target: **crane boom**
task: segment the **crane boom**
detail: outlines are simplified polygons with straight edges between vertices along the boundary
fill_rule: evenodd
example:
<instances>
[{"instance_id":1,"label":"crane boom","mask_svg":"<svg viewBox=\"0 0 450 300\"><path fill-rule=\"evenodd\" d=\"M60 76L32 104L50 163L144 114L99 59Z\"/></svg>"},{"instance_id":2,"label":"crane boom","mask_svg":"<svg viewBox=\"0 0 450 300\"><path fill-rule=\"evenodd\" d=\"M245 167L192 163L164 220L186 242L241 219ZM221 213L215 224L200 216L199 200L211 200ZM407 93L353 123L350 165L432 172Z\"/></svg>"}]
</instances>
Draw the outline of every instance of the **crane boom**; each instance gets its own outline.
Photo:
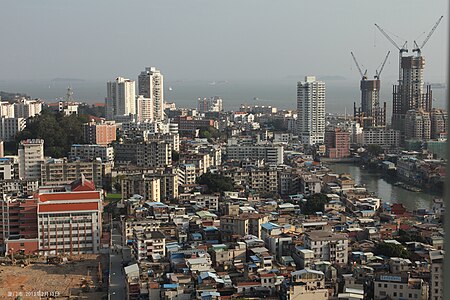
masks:
<instances>
[{"instance_id":1,"label":"crane boom","mask_svg":"<svg viewBox=\"0 0 450 300\"><path fill-rule=\"evenodd\" d=\"M402 80L402 76L403 78L402 72L401 63L403 55L403 52L408 52L407 46L407 42L406 40L402 47L399 47L397 43L378 25L376 23L375 25L384 36L399 50L399 84Z\"/></svg>"},{"instance_id":2,"label":"crane boom","mask_svg":"<svg viewBox=\"0 0 450 300\"><path fill-rule=\"evenodd\" d=\"M443 18L443 16L441 16L437 21L425 39L419 47L415 41L414 42L416 46L415 50L414 48L413 51L415 52L419 52L419 54L422 48L423 48L430 38L440 23Z\"/></svg>"},{"instance_id":3,"label":"crane boom","mask_svg":"<svg viewBox=\"0 0 450 300\"><path fill-rule=\"evenodd\" d=\"M401 49L395 41L383 30L380 26L375 23L375 25L380 32L399 50L401 50Z\"/></svg>"},{"instance_id":4,"label":"crane boom","mask_svg":"<svg viewBox=\"0 0 450 300\"><path fill-rule=\"evenodd\" d=\"M352 57L355 63L362 78L366 77L365 76L365 73L363 73L361 68L360 68L359 64L356 59L355 54L354 56L353 52L351 52Z\"/></svg>"},{"instance_id":5,"label":"crane boom","mask_svg":"<svg viewBox=\"0 0 450 300\"><path fill-rule=\"evenodd\" d=\"M376 79L379 79L382 71L383 71L383 69L388 58L390 54L390 51L388 51L385 57L383 62L382 63L379 71L376 71L376 76L375 74Z\"/></svg>"}]
</instances>

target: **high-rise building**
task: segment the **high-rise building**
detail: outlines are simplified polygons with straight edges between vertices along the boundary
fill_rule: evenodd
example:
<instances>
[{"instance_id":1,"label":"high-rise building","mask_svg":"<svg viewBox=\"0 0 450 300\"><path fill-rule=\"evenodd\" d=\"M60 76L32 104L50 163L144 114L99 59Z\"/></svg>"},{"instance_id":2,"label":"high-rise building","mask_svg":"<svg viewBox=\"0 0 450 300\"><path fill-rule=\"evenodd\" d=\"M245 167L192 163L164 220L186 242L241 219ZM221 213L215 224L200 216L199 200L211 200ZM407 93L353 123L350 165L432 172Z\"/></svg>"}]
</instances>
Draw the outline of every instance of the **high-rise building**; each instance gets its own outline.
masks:
<instances>
[{"instance_id":1,"label":"high-rise building","mask_svg":"<svg viewBox=\"0 0 450 300\"><path fill-rule=\"evenodd\" d=\"M320 144L324 142L325 128L325 82L317 81L315 76L306 76L304 82L297 82L297 102L299 134L299 138L303 144L313 145L314 144Z\"/></svg>"},{"instance_id":2,"label":"high-rise building","mask_svg":"<svg viewBox=\"0 0 450 300\"><path fill-rule=\"evenodd\" d=\"M392 125L393 129L400 130L404 135L405 131L405 122L407 112L413 109L421 109L426 112L430 112L432 105L432 93L430 85L424 86L423 72L425 64L425 58L419 55L420 56L409 56L401 58L401 78L398 84L393 86L393 106Z\"/></svg>"},{"instance_id":3,"label":"high-rise building","mask_svg":"<svg viewBox=\"0 0 450 300\"><path fill-rule=\"evenodd\" d=\"M412 109L407 112L405 116L405 139L408 140L412 139L415 140L429 140L431 137L431 124L430 113L421 109Z\"/></svg>"},{"instance_id":4,"label":"high-rise building","mask_svg":"<svg viewBox=\"0 0 450 300\"><path fill-rule=\"evenodd\" d=\"M379 99L380 95L380 79L377 78L369 80L364 76L360 82L361 96L361 107L356 109L356 103L354 109L354 113L355 117L359 118L361 125L365 128L372 128L376 127L378 128L386 126L386 104L384 101L384 106L380 108L380 103Z\"/></svg>"},{"instance_id":5,"label":"high-rise building","mask_svg":"<svg viewBox=\"0 0 450 300\"><path fill-rule=\"evenodd\" d=\"M327 148L327 154L329 158L342 158L350 156L350 133L339 128L337 128L334 130L325 132L325 144Z\"/></svg>"},{"instance_id":6,"label":"high-rise building","mask_svg":"<svg viewBox=\"0 0 450 300\"><path fill-rule=\"evenodd\" d=\"M132 115L136 114L136 107L135 103L136 99L135 94L135 81L121 77L117 77L115 80L107 83L107 96L105 100L106 110L106 115L108 119L112 119L116 116Z\"/></svg>"},{"instance_id":7,"label":"high-rise building","mask_svg":"<svg viewBox=\"0 0 450 300\"><path fill-rule=\"evenodd\" d=\"M16 134L20 132L25 129L26 125L26 120L23 118L2 118L4 117L0 118L0 139L4 141L13 141L15 138Z\"/></svg>"},{"instance_id":8,"label":"high-rise building","mask_svg":"<svg viewBox=\"0 0 450 300\"><path fill-rule=\"evenodd\" d=\"M441 138L441 136L446 134L447 132L447 121L448 115L446 110L433 108L431 111L430 115L431 119L431 138L433 139L437 139Z\"/></svg>"},{"instance_id":9,"label":"high-rise building","mask_svg":"<svg viewBox=\"0 0 450 300\"><path fill-rule=\"evenodd\" d=\"M0 104L0 117L9 118L14 118L14 105L7 101L1 101Z\"/></svg>"},{"instance_id":10,"label":"high-rise building","mask_svg":"<svg viewBox=\"0 0 450 300\"><path fill-rule=\"evenodd\" d=\"M221 98L217 96L213 96L215 97L203 98L198 98L197 103L197 110L200 112L219 112L223 110L223 102Z\"/></svg>"},{"instance_id":11,"label":"high-rise building","mask_svg":"<svg viewBox=\"0 0 450 300\"><path fill-rule=\"evenodd\" d=\"M32 117L40 113L42 109L42 102L38 100L27 100L26 98L22 98L15 103L13 104L14 108L14 117L17 118L22 118L26 119L30 117Z\"/></svg>"},{"instance_id":12,"label":"high-rise building","mask_svg":"<svg viewBox=\"0 0 450 300\"><path fill-rule=\"evenodd\" d=\"M164 141L152 141L138 144L136 151L137 165L141 167L156 168L163 168L172 165L172 154L170 144Z\"/></svg>"},{"instance_id":13,"label":"high-rise building","mask_svg":"<svg viewBox=\"0 0 450 300\"><path fill-rule=\"evenodd\" d=\"M154 107L153 102L151 98L147 98L142 95L138 95L136 100L137 108L137 121L140 122L150 122L154 120Z\"/></svg>"},{"instance_id":14,"label":"high-rise building","mask_svg":"<svg viewBox=\"0 0 450 300\"><path fill-rule=\"evenodd\" d=\"M164 91L163 76L160 71L153 67L149 67L142 71L138 77L138 94L143 96L145 98L150 98L152 102L153 108L153 116L154 120L159 121L164 119Z\"/></svg>"},{"instance_id":15,"label":"high-rise building","mask_svg":"<svg viewBox=\"0 0 450 300\"><path fill-rule=\"evenodd\" d=\"M103 121L97 122L93 120L91 122L83 124L83 139L85 143L90 144L107 145L116 140L116 125L114 121Z\"/></svg>"},{"instance_id":16,"label":"high-rise building","mask_svg":"<svg viewBox=\"0 0 450 300\"><path fill-rule=\"evenodd\" d=\"M27 180L40 180L41 176L41 165L44 161L44 140L40 139L30 139L21 141L19 147L18 151L19 163L19 178Z\"/></svg>"}]
</instances>

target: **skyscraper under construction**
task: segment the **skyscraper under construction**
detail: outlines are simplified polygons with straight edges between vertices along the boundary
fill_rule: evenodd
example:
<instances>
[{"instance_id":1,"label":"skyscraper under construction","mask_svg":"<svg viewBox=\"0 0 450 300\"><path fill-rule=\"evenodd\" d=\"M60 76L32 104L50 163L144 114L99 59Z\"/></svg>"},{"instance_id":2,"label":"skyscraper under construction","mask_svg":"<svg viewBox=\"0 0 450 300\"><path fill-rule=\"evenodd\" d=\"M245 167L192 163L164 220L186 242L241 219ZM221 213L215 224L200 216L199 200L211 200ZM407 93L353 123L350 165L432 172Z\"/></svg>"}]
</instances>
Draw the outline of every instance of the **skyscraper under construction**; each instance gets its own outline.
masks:
<instances>
[{"instance_id":1,"label":"skyscraper under construction","mask_svg":"<svg viewBox=\"0 0 450 300\"><path fill-rule=\"evenodd\" d=\"M417 120L418 123L420 118L415 118L411 116L423 116L429 119L429 115L432 108L432 92L430 84L425 86L423 78L423 73L425 65L425 60L420 51L423 49L443 18L442 15L437 21L420 46L414 41L415 48L412 50L416 54L409 56L402 55L409 50L406 48L407 42L401 47L380 27L376 23L375 25L380 31L399 51L399 79L398 84L393 86L393 103L392 128L401 132L402 137L405 137L405 133L411 128L411 124ZM409 132L406 137L414 136ZM427 128L426 132L430 131Z\"/></svg>"},{"instance_id":2,"label":"skyscraper under construction","mask_svg":"<svg viewBox=\"0 0 450 300\"><path fill-rule=\"evenodd\" d=\"M386 125L386 101L381 108L380 104L380 76L389 55L390 50L383 61L380 69L376 71L374 79L368 79L366 75L367 71L363 73L353 53L351 53L357 67L361 76L360 86L361 94L361 106L358 108L354 102L354 117L357 118L362 126L367 129L372 128L384 128Z\"/></svg>"},{"instance_id":3,"label":"skyscraper under construction","mask_svg":"<svg viewBox=\"0 0 450 300\"><path fill-rule=\"evenodd\" d=\"M382 128L386 126L386 103L385 101L382 108L379 103L380 87L380 79L377 78L373 79L368 79L364 77L360 81L361 99L361 107L356 107L356 102L354 105L354 115L360 120L360 124L365 128Z\"/></svg>"},{"instance_id":4,"label":"skyscraper under construction","mask_svg":"<svg viewBox=\"0 0 450 300\"><path fill-rule=\"evenodd\" d=\"M405 131L405 121L406 115L409 110L422 110L426 112L430 112L432 108L432 92L430 84L425 86L423 78L423 72L425 64L425 59L419 52L417 56L407 56L401 58L401 78L398 84L393 86L393 104L392 125L393 129L400 130L403 134Z\"/></svg>"}]
</instances>

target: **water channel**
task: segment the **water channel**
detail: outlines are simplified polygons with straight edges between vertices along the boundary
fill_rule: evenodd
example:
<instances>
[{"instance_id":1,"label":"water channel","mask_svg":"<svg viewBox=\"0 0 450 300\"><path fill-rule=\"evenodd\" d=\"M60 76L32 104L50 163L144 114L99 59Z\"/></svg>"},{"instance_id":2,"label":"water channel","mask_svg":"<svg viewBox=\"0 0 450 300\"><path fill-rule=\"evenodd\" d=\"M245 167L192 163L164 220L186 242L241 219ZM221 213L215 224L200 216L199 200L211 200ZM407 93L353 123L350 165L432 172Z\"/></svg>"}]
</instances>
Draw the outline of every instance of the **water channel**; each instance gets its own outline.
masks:
<instances>
[{"instance_id":1,"label":"water channel","mask_svg":"<svg viewBox=\"0 0 450 300\"><path fill-rule=\"evenodd\" d=\"M334 173L346 173L351 175L355 181L356 184L363 185L371 192L374 192L383 202L398 203L402 203L408 210L412 210L420 208L431 208L433 198L434 199L440 196L425 192L414 192L406 190L387 181L378 173L368 171L370 170L362 169L357 165L348 163L336 163L334 164L328 164L329 168L333 170Z\"/></svg>"}]
</instances>

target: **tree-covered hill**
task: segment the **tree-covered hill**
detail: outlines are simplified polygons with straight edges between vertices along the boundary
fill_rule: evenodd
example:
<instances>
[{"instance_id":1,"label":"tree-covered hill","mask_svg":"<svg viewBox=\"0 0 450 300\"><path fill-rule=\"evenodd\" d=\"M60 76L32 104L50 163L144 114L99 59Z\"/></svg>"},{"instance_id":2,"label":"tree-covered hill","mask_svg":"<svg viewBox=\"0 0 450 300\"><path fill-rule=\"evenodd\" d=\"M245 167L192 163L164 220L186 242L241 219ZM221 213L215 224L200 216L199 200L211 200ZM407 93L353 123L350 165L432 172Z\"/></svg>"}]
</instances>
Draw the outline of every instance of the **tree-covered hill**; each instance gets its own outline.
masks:
<instances>
[{"instance_id":1,"label":"tree-covered hill","mask_svg":"<svg viewBox=\"0 0 450 300\"><path fill-rule=\"evenodd\" d=\"M16 136L16 146L18 146L20 141L26 139L44 139L44 151L45 155L57 158L67 156L70 150L71 145L77 143L82 143L82 124L88 122L87 117L76 115L64 116L63 114L54 112L49 110L43 110L40 115L28 119L26 128Z\"/></svg>"}]
</instances>

